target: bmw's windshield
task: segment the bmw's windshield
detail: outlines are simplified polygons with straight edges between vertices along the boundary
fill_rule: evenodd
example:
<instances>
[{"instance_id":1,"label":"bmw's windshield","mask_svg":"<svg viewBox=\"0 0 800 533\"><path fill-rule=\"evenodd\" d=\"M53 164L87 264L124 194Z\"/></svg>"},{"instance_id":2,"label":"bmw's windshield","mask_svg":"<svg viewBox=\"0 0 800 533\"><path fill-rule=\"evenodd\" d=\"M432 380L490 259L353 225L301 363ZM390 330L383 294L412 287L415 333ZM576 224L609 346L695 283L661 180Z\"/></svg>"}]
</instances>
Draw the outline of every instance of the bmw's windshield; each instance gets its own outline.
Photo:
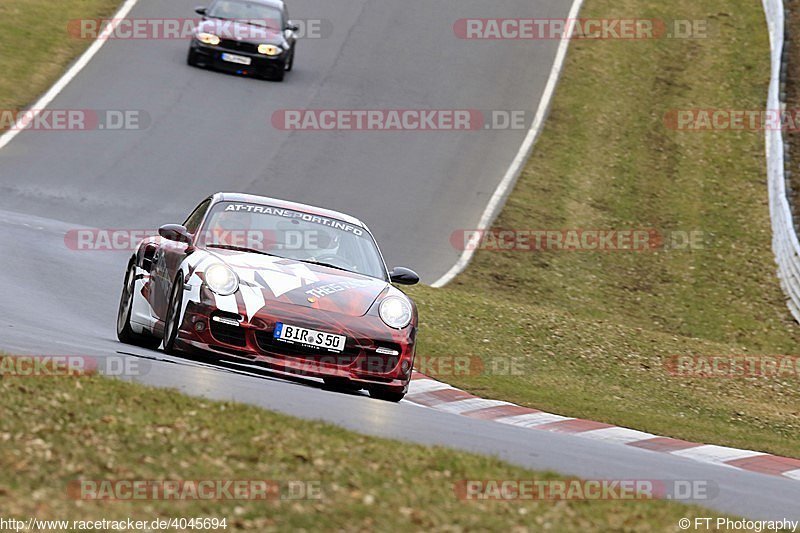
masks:
<instances>
[{"instance_id":1,"label":"bmw's windshield","mask_svg":"<svg viewBox=\"0 0 800 533\"><path fill-rule=\"evenodd\" d=\"M281 10L274 7L257 2L253 2L244 0L218 0L211 7L207 13L207 17L228 20L239 21L279 30L282 28L282 14Z\"/></svg>"},{"instance_id":2,"label":"bmw's windshield","mask_svg":"<svg viewBox=\"0 0 800 533\"><path fill-rule=\"evenodd\" d=\"M250 251L304 262L320 264L381 279L387 279L385 267L377 247L370 233L364 229L340 220L272 206L233 202L221 202L212 207L198 236L197 243L200 247Z\"/></svg>"}]
</instances>

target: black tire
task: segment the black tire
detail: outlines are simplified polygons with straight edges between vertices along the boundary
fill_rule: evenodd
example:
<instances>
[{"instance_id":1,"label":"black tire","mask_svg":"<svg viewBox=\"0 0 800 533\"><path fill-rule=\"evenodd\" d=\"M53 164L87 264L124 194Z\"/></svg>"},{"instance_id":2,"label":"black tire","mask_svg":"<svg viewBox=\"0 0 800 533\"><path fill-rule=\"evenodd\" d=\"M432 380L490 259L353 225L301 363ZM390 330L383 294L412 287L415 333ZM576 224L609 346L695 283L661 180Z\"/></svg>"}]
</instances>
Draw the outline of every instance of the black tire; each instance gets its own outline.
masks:
<instances>
[{"instance_id":1,"label":"black tire","mask_svg":"<svg viewBox=\"0 0 800 533\"><path fill-rule=\"evenodd\" d=\"M183 288L182 276L180 273L173 284L167 317L165 321L164 336L163 343L164 351L169 354L175 354L180 351L175 347L180 325L177 321L180 320L180 310L182 306Z\"/></svg>"},{"instance_id":2,"label":"black tire","mask_svg":"<svg viewBox=\"0 0 800 533\"><path fill-rule=\"evenodd\" d=\"M399 392L395 389L389 389L381 387L375 387L368 390L371 398L384 401L392 402L396 403L402 400L406 394L406 391Z\"/></svg>"},{"instance_id":3,"label":"black tire","mask_svg":"<svg viewBox=\"0 0 800 533\"><path fill-rule=\"evenodd\" d=\"M198 65L196 54L194 50L190 48L190 49L187 56L187 64L191 66L197 67Z\"/></svg>"},{"instance_id":4,"label":"black tire","mask_svg":"<svg viewBox=\"0 0 800 533\"><path fill-rule=\"evenodd\" d=\"M288 72L292 71L293 67L293 62L294 64L296 46L291 49L291 54L285 66L285 71Z\"/></svg>"},{"instance_id":5,"label":"black tire","mask_svg":"<svg viewBox=\"0 0 800 533\"><path fill-rule=\"evenodd\" d=\"M133 331L130 325L130 321L132 312L135 286L135 272L134 263L130 262L127 268L122 293L118 310L117 325L117 336L120 341L124 343L138 346L149 349L156 349L161 342L161 340L151 335L145 334L138 334Z\"/></svg>"}]
</instances>

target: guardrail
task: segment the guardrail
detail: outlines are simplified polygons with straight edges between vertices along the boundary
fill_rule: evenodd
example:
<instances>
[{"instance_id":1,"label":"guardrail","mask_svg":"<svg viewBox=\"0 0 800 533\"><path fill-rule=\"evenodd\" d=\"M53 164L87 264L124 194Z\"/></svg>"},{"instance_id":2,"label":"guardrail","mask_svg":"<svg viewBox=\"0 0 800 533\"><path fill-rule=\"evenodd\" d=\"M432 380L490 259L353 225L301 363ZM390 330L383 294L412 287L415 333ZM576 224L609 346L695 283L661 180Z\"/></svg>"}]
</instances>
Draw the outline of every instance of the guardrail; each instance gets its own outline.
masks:
<instances>
[{"instance_id":1,"label":"guardrail","mask_svg":"<svg viewBox=\"0 0 800 533\"><path fill-rule=\"evenodd\" d=\"M794 225L792 212L787 195L787 178L785 170L785 158L787 150L781 128L766 128L766 145L769 205L773 233L772 246L778 268L778 275L783 290L787 297L787 304L796 321L800 322L800 244ZM783 0L763 0L769 31L771 50L771 75L767 105L768 110L785 110L785 91L783 87L785 80L785 13Z\"/></svg>"}]
</instances>

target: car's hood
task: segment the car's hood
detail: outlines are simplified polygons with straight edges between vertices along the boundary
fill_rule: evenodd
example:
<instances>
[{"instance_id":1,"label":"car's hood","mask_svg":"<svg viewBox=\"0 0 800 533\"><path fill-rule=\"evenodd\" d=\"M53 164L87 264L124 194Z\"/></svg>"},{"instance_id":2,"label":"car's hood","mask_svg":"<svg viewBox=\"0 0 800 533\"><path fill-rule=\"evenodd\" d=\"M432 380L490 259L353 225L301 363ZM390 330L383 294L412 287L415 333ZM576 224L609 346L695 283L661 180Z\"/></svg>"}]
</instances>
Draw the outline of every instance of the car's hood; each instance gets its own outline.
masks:
<instances>
[{"instance_id":1,"label":"car's hood","mask_svg":"<svg viewBox=\"0 0 800 533\"><path fill-rule=\"evenodd\" d=\"M254 290L260 292L266 306L272 301L276 301L354 316L362 316L367 313L372 305L380 295L390 287L388 282L371 277L318 265L270 256L215 248L211 253L230 266L239 276L243 292Z\"/></svg>"},{"instance_id":2,"label":"car's hood","mask_svg":"<svg viewBox=\"0 0 800 533\"><path fill-rule=\"evenodd\" d=\"M212 33L222 38L246 43L259 44L270 44L281 45L285 42L281 31L273 28L267 28L241 22L230 20L208 19L199 23L196 29L197 32L205 32Z\"/></svg>"}]
</instances>

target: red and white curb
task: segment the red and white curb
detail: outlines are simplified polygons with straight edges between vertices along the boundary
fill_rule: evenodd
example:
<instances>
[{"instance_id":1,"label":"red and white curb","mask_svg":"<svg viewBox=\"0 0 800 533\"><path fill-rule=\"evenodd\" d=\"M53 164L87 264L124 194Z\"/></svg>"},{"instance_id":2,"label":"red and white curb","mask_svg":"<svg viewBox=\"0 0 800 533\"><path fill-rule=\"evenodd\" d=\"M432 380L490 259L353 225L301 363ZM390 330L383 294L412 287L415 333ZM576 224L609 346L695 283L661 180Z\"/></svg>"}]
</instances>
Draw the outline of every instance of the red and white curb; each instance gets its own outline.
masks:
<instances>
[{"instance_id":1,"label":"red and white curb","mask_svg":"<svg viewBox=\"0 0 800 533\"><path fill-rule=\"evenodd\" d=\"M537 430L571 434L579 437L620 444L695 460L754 472L800 480L800 459L781 457L759 452L684 441L608 424L557 415L503 401L483 399L414 371L406 400L418 405L463 416Z\"/></svg>"}]
</instances>

